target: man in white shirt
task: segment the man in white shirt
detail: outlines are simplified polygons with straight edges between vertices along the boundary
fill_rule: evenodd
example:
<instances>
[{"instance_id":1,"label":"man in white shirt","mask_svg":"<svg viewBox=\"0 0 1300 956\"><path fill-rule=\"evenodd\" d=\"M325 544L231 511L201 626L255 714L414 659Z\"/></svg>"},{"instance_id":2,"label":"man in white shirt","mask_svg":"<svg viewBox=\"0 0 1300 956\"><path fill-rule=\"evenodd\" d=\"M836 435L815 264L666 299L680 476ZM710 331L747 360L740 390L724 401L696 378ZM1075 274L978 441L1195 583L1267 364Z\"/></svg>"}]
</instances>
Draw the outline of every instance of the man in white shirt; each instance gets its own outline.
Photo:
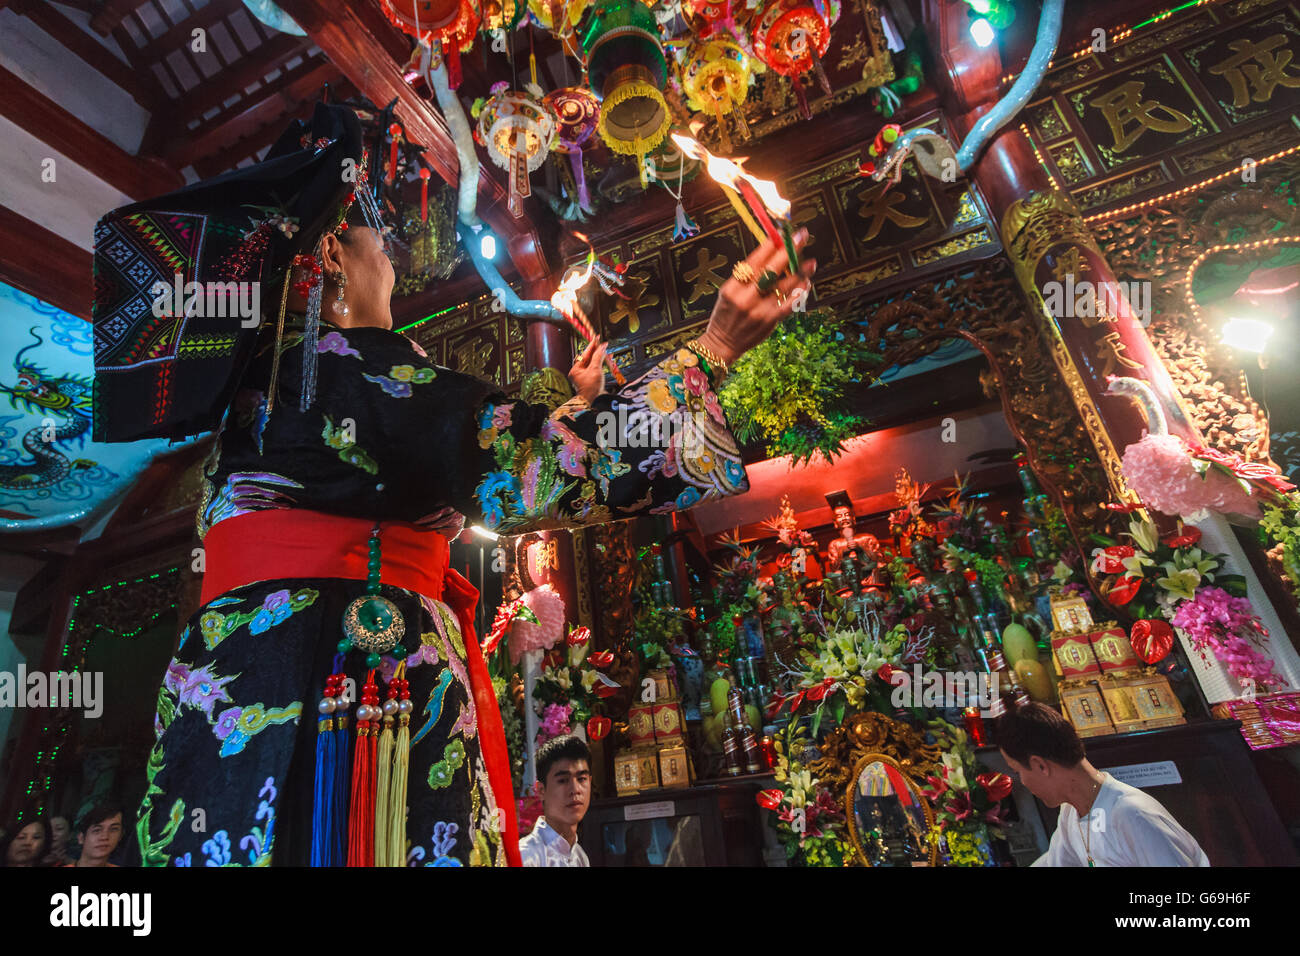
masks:
<instances>
[{"instance_id":1,"label":"man in white shirt","mask_svg":"<svg viewBox=\"0 0 1300 956\"><path fill-rule=\"evenodd\" d=\"M583 739L572 736L551 739L539 749L535 757L537 774L542 788L543 813L530 833L520 840L519 847L523 865L541 867L590 867L587 856L577 841L577 828L588 809L591 793L590 753Z\"/></svg>"},{"instance_id":2,"label":"man in white shirt","mask_svg":"<svg viewBox=\"0 0 1300 956\"><path fill-rule=\"evenodd\" d=\"M997 742L1005 760L1027 789L1049 807L1060 807L1058 823L1047 851L1033 866L1186 867L1211 865L1197 842L1153 797L1094 768L1086 758L1083 744L1071 724L1057 711L1039 703L1010 707L997 723Z\"/></svg>"}]
</instances>

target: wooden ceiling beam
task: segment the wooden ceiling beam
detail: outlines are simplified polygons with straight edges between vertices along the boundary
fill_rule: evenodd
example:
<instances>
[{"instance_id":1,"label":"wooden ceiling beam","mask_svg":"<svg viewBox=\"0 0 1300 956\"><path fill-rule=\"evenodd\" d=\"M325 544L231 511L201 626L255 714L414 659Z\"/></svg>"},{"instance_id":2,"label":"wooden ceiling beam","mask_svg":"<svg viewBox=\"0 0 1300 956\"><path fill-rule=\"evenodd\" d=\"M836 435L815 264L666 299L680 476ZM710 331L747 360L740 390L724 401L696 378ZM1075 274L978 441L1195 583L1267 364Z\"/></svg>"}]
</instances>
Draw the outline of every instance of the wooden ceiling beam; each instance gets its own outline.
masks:
<instances>
[{"instance_id":1,"label":"wooden ceiling beam","mask_svg":"<svg viewBox=\"0 0 1300 956\"><path fill-rule=\"evenodd\" d=\"M427 148L423 157L445 182L458 183L459 163L449 130L436 108L412 89L401 74L410 44L395 51L391 46L392 29L375 5L364 1L341 5L329 0L282 0L281 7L291 16L367 99L381 107L396 98L398 115L411 139ZM484 169L480 177L479 198L480 214L502 238L524 283L535 283L549 278L549 270L536 227L527 218L515 220L505 209L503 186Z\"/></svg>"},{"instance_id":2,"label":"wooden ceiling beam","mask_svg":"<svg viewBox=\"0 0 1300 956\"><path fill-rule=\"evenodd\" d=\"M90 27L103 36L110 36L112 32L128 14L132 13L147 0L103 0L103 2L91 16Z\"/></svg>"},{"instance_id":3,"label":"wooden ceiling beam","mask_svg":"<svg viewBox=\"0 0 1300 956\"><path fill-rule=\"evenodd\" d=\"M26 17L82 60L130 95L144 108L153 111L160 105L160 90L144 84L136 71L91 37L52 4L38 0L18 0L13 9Z\"/></svg>"},{"instance_id":4,"label":"wooden ceiling beam","mask_svg":"<svg viewBox=\"0 0 1300 956\"><path fill-rule=\"evenodd\" d=\"M214 108L220 107L233 95L243 96L246 88L256 83L261 83L267 74L295 56L305 56L312 43L305 38L281 34L255 49L246 57L236 61L232 66L177 98L170 106L170 111L187 123Z\"/></svg>"},{"instance_id":5,"label":"wooden ceiling beam","mask_svg":"<svg viewBox=\"0 0 1300 956\"><path fill-rule=\"evenodd\" d=\"M85 319L90 320L93 294L91 253L57 234L0 205L0 247L6 251L0 259L0 280L65 311Z\"/></svg>"},{"instance_id":6,"label":"wooden ceiling beam","mask_svg":"<svg viewBox=\"0 0 1300 956\"><path fill-rule=\"evenodd\" d=\"M179 137L173 149L164 154L168 161L180 168L191 165L197 160L219 152L270 125L282 130L285 117L307 104L314 103L321 88L339 77L338 69L328 61L320 60L305 64L273 84L266 87L235 108L238 112Z\"/></svg>"},{"instance_id":7,"label":"wooden ceiling beam","mask_svg":"<svg viewBox=\"0 0 1300 956\"><path fill-rule=\"evenodd\" d=\"M140 199L170 191L183 184L183 177L156 157L132 156L7 69L0 67L0 113L51 147L132 198Z\"/></svg>"},{"instance_id":8,"label":"wooden ceiling beam","mask_svg":"<svg viewBox=\"0 0 1300 956\"><path fill-rule=\"evenodd\" d=\"M206 30L225 20L227 16L243 8L241 0L211 0L208 4L192 16L171 27L139 48L138 52L145 62L153 62L161 60L181 46L188 47L191 42L193 30L198 29Z\"/></svg>"}]
</instances>

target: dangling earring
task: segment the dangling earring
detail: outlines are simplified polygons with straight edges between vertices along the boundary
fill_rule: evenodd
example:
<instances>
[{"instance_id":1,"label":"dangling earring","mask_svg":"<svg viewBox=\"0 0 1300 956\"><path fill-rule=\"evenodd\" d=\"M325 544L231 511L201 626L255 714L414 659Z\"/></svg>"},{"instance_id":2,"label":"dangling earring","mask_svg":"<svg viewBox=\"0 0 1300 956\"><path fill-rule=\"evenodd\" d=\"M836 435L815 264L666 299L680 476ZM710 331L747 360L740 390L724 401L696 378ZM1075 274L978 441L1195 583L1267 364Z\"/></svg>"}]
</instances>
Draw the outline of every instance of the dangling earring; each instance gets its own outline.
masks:
<instances>
[{"instance_id":1,"label":"dangling earring","mask_svg":"<svg viewBox=\"0 0 1300 956\"><path fill-rule=\"evenodd\" d=\"M347 275L341 269L330 277L337 284L337 293L335 301L331 305L332 311L340 316L347 316L349 313L349 308L344 300L345 289L347 282Z\"/></svg>"}]
</instances>

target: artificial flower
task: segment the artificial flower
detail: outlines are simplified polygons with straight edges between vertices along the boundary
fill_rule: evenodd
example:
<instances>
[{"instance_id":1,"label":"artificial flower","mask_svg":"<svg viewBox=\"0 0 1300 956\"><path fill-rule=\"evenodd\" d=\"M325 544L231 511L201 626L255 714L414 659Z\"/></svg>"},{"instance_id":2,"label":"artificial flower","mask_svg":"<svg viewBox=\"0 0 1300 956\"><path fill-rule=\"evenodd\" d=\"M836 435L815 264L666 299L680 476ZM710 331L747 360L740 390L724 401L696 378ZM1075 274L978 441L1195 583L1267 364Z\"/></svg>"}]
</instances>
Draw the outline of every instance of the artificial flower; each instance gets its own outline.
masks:
<instances>
[{"instance_id":1,"label":"artificial flower","mask_svg":"<svg viewBox=\"0 0 1300 956\"><path fill-rule=\"evenodd\" d=\"M944 768L944 776L950 787L956 790L965 790L968 786L964 771L963 763L960 755L950 752L941 754L941 758Z\"/></svg>"},{"instance_id":2,"label":"artificial flower","mask_svg":"<svg viewBox=\"0 0 1300 956\"><path fill-rule=\"evenodd\" d=\"M996 803L1010 795L1013 787L1010 777L1004 773L985 773L976 776L976 780L984 789L990 800Z\"/></svg>"}]
</instances>

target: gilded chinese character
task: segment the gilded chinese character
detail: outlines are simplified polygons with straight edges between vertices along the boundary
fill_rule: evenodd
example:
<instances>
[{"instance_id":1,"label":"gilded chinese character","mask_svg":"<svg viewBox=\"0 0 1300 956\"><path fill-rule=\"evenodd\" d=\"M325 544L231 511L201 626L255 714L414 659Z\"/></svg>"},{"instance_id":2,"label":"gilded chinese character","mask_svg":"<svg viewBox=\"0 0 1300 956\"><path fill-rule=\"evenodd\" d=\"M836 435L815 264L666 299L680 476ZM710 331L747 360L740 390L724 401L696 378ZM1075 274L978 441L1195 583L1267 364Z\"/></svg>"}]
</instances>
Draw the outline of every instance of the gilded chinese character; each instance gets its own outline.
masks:
<instances>
[{"instance_id":1,"label":"gilded chinese character","mask_svg":"<svg viewBox=\"0 0 1300 956\"><path fill-rule=\"evenodd\" d=\"M1143 369L1143 364L1128 357L1125 351L1125 345L1120 339L1120 332L1112 331L1103 336L1098 345L1098 356L1101 360L1103 366L1102 371L1103 377L1112 375L1121 377L1130 374L1124 369Z\"/></svg>"},{"instance_id":2,"label":"gilded chinese character","mask_svg":"<svg viewBox=\"0 0 1300 956\"><path fill-rule=\"evenodd\" d=\"M1280 32L1259 43L1246 37L1228 43L1235 55L1208 69L1211 74L1225 77L1234 93L1233 106L1239 109L1248 106L1252 95L1257 103L1268 102L1278 85L1300 89L1300 77L1286 72L1293 58L1293 52L1289 49L1273 52L1286 43L1288 39Z\"/></svg>"},{"instance_id":3,"label":"gilded chinese character","mask_svg":"<svg viewBox=\"0 0 1300 956\"><path fill-rule=\"evenodd\" d=\"M889 183L882 183L866 191L858 214L861 218L872 220L862 241L870 242L879 234L887 220L905 229L914 229L925 225L928 220L909 215L895 207L906 201L906 196L900 191L888 191Z\"/></svg>"},{"instance_id":4,"label":"gilded chinese character","mask_svg":"<svg viewBox=\"0 0 1300 956\"><path fill-rule=\"evenodd\" d=\"M727 263L726 257L721 255L713 257L707 247L701 246L697 251L696 265L682 275L685 280L693 284L690 292L686 299L687 304L693 303L702 297L717 291L723 283L724 278L715 271Z\"/></svg>"},{"instance_id":5,"label":"gilded chinese character","mask_svg":"<svg viewBox=\"0 0 1300 956\"><path fill-rule=\"evenodd\" d=\"M1193 127L1193 121L1182 112L1153 100L1143 100L1142 93L1145 83L1134 80L1123 84L1109 92L1092 100L1090 105L1101 110L1111 130L1114 140L1113 150L1117 153L1123 152L1135 143L1139 137L1149 129L1164 133L1174 134L1183 132Z\"/></svg>"}]
</instances>

